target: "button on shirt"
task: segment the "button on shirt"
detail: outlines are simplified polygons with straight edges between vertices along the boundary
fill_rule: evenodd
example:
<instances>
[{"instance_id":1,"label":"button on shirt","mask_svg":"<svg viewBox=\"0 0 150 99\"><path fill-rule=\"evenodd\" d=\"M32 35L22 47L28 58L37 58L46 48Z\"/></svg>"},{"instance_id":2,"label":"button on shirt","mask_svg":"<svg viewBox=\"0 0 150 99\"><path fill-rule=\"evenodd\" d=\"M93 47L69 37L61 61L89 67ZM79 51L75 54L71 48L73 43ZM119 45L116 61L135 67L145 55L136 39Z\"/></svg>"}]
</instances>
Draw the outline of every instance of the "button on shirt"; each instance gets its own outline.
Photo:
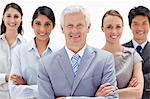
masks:
<instances>
[{"instance_id":1,"label":"button on shirt","mask_svg":"<svg viewBox=\"0 0 150 99\"><path fill-rule=\"evenodd\" d=\"M18 47L17 51L15 51L14 57L12 61L13 66L12 64L11 74L17 74L21 76L26 80L28 85L17 85L13 84L10 80L9 85L10 93L13 97L21 99L22 98L30 98L37 97L38 92L37 79L38 74L37 76L39 66L42 66L42 61L46 60L55 49L56 48L52 45L54 44L49 43L47 49L43 52L44 53L40 56L38 52L35 44L35 40L32 40L32 41L26 44L19 47Z\"/></svg>"},{"instance_id":2,"label":"button on shirt","mask_svg":"<svg viewBox=\"0 0 150 99\"><path fill-rule=\"evenodd\" d=\"M6 73L9 73L11 68L11 66L12 52L13 54L17 46L21 44L26 42L25 38L24 40L23 38L19 33L16 40L17 41L15 41L11 47L11 49L9 46L7 41L5 37L5 34L2 34L0 37L0 84L3 84L3 87L0 87L0 90L8 90L7 83L5 80L5 77Z\"/></svg>"}]
</instances>

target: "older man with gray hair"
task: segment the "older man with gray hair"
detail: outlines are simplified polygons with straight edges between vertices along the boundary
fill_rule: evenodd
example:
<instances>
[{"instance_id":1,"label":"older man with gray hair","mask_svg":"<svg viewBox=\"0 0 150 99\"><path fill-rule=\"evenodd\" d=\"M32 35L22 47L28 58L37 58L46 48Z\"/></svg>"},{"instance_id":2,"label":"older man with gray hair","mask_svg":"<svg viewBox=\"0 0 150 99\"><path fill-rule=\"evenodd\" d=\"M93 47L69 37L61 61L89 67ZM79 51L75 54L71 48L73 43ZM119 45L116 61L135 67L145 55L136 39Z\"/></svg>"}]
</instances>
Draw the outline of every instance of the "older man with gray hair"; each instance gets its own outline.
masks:
<instances>
[{"instance_id":1,"label":"older man with gray hair","mask_svg":"<svg viewBox=\"0 0 150 99\"><path fill-rule=\"evenodd\" d=\"M94 98L100 99L105 97L116 98L119 96L114 91L116 88L116 81L113 55L108 52L98 49L92 47L86 44L86 39L88 31L89 33L91 22L90 24L90 19L88 14L86 10L81 6L69 6L63 10L61 17L61 28L64 35L65 35L66 43L64 47L58 51L52 54L51 55L50 57L39 69L38 83L39 87L39 98L42 99L69 99L67 98L75 99L73 98L80 99L88 99L93 97ZM99 86L101 88L98 90ZM103 87L106 86L105 88Z\"/></svg>"}]
</instances>

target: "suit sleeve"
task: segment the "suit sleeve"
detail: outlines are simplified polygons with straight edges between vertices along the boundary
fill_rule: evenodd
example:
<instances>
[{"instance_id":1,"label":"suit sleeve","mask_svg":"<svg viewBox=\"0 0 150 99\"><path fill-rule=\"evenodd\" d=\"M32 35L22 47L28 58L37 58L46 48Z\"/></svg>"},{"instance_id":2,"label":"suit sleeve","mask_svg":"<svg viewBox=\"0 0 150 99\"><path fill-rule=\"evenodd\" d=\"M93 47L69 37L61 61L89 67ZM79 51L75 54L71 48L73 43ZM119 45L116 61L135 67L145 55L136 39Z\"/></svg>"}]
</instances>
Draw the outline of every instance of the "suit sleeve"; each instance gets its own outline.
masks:
<instances>
[{"instance_id":1,"label":"suit sleeve","mask_svg":"<svg viewBox=\"0 0 150 99\"><path fill-rule=\"evenodd\" d=\"M112 55L109 55L106 60L105 63L104 70L103 71L102 84L106 83L110 83L112 85L116 87L117 90L117 85L115 71L115 66L114 59ZM118 97L118 94L115 92L109 97L116 98Z\"/></svg>"},{"instance_id":2,"label":"suit sleeve","mask_svg":"<svg viewBox=\"0 0 150 99\"><path fill-rule=\"evenodd\" d=\"M148 74L144 74L144 83L145 85L144 88L145 86L144 90L148 92L150 92L150 73L146 73Z\"/></svg>"},{"instance_id":3,"label":"suit sleeve","mask_svg":"<svg viewBox=\"0 0 150 99\"><path fill-rule=\"evenodd\" d=\"M51 81L46 70L44 65L43 64L40 68L39 66L38 80L39 95L39 97L38 95L39 99L55 99L54 93L51 83Z\"/></svg>"},{"instance_id":4,"label":"suit sleeve","mask_svg":"<svg viewBox=\"0 0 150 99\"><path fill-rule=\"evenodd\" d=\"M67 97L64 99L107 99L109 98L103 97L87 97L81 96L79 97Z\"/></svg>"}]
</instances>

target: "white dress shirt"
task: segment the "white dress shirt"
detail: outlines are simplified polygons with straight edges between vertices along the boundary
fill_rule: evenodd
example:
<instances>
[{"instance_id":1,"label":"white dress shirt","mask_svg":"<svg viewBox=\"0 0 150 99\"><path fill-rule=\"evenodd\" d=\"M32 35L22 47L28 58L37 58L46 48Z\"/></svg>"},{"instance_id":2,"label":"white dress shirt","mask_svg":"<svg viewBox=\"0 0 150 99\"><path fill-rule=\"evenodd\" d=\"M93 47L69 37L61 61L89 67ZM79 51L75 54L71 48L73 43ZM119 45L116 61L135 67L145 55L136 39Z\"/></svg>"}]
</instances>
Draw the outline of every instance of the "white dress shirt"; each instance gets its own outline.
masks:
<instances>
[{"instance_id":1,"label":"white dress shirt","mask_svg":"<svg viewBox=\"0 0 150 99\"><path fill-rule=\"evenodd\" d=\"M77 54L82 58L84 51L86 47L86 44L79 52L75 53L74 52L67 48L67 46L65 46L65 48L71 62L72 55L73 56L75 54Z\"/></svg>"},{"instance_id":2,"label":"white dress shirt","mask_svg":"<svg viewBox=\"0 0 150 99\"><path fill-rule=\"evenodd\" d=\"M5 34L2 34L0 37L0 84L4 86L2 87L0 87L0 90L8 90L7 85L7 81L6 83L5 77L6 73L9 73L11 68L11 66L12 52L13 54L15 50L18 45L20 45L20 44L25 42L25 38L24 40L23 38L19 33L18 35L15 42L12 44L11 49L9 46L7 41L5 37ZM5 86L6 84L6 88Z\"/></svg>"},{"instance_id":3,"label":"white dress shirt","mask_svg":"<svg viewBox=\"0 0 150 99\"><path fill-rule=\"evenodd\" d=\"M138 44L135 40L132 40L132 42L135 50L137 47L138 46L140 45L142 48L143 50L148 41L147 40L143 43L142 44Z\"/></svg>"},{"instance_id":4,"label":"white dress shirt","mask_svg":"<svg viewBox=\"0 0 150 99\"><path fill-rule=\"evenodd\" d=\"M9 47L8 43L5 37L5 34L1 34L3 35L0 35L0 98L3 99L10 99L8 88L8 84L5 79L6 74L9 73L10 73L11 65L12 65L11 63L12 57L13 59L12 55L14 52L17 46L21 44L26 42L26 41L19 33L15 41L12 45L13 46Z\"/></svg>"}]
</instances>

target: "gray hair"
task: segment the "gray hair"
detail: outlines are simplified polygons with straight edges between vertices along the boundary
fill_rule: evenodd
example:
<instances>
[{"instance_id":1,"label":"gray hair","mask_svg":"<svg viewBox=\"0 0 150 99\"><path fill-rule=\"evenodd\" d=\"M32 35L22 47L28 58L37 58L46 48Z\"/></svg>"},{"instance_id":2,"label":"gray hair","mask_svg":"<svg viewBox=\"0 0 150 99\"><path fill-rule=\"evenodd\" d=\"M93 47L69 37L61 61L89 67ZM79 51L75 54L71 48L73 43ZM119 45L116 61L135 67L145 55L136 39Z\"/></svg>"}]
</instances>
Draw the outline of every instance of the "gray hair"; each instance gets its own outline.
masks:
<instances>
[{"instance_id":1,"label":"gray hair","mask_svg":"<svg viewBox=\"0 0 150 99\"><path fill-rule=\"evenodd\" d=\"M60 21L60 25L63 26L64 24L64 16L67 14L69 14L81 12L85 17L85 21L87 26L89 26L91 24L90 19L89 13L86 11L86 9L79 5L71 5L73 6L69 6L64 9L61 14Z\"/></svg>"}]
</instances>

